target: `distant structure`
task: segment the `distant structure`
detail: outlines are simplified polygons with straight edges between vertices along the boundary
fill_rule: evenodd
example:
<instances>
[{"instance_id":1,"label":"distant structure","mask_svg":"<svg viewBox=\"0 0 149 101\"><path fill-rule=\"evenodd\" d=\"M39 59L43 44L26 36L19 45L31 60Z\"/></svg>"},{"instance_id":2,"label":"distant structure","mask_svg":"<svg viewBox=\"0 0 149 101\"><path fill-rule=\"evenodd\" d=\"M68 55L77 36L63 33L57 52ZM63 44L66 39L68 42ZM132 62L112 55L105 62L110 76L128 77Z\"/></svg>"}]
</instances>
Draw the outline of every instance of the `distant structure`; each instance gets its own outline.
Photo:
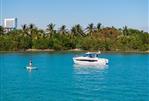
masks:
<instances>
[{"instance_id":1,"label":"distant structure","mask_svg":"<svg viewBox=\"0 0 149 101\"><path fill-rule=\"evenodd\" d=\"M17 18L8 18L4 19L4 26L5 32L8 32L12 30L17 28Z\"/></svg>"}]
</instances>

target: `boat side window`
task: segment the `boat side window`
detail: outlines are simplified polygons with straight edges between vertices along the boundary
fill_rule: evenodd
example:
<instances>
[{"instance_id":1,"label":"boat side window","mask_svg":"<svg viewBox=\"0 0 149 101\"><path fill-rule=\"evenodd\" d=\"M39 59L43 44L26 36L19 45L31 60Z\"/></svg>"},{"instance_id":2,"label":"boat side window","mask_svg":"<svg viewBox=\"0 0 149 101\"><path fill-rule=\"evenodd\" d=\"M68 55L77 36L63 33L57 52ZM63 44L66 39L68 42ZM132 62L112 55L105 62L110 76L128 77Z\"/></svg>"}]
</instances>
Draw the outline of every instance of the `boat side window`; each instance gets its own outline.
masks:
<instances>
[{"instance_id":1,"label":"boat side window","mask_svg":"<svg viewBox=\"0 0 149 101\"><path fill-rule=\"evenodd\" d=\"M90 54L84 54L86 55L82 55L85 57L90 57Z\"/></svg>"},{"instance_id":2,"label":"boat side window","mask_svg":"<svg viewBox=\"0 0 149 101\"><path fill-rule=\"evenodd\" d=\"M82 56L87 57L93 58L98 57L98 54L86 54Z\"/></svg>"},{"instance_id":3,"label":"boat side window","mask_svg":"<svg viewBox=\"0 0 149 101\"><path fill-rule=\"evenodd\" d=\"M89 60L77 59L77 61L84 61L93 62L97 62L97 60Z\"/></svg>"},{"instance_id":4,"label":"boat side window","mask_svg":"<svg viewBox=\"0 0 149 101\"><path fill-rule=\"evenodd\" d=\"M96 54L90 54L91 56L89 57L94 58L96 57Z\"/></svg>"},{"instance_id":5,"label":"boat side window","mask_svg":"<svg viewBox=\"0 0 149 101\"><path fill-rule=\"evenodd\" d=\"M89 57L92 58L93 57L92 54L89 54Z\"/></svg>"}]
</instances>

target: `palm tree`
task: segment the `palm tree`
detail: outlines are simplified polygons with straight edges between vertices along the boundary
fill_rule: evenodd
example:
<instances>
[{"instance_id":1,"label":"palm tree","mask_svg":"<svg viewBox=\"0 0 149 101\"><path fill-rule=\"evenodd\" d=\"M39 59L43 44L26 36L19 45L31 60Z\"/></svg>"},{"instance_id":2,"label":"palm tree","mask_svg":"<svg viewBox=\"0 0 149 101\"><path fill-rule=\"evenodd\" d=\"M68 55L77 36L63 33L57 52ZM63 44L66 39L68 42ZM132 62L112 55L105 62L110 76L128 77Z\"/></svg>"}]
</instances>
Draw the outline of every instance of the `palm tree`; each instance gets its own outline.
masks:
<instances>
[{"instance_id":1,"label":"palm tree","mask_svg":"<svg viewBox=\"0 0 149 101\"><path fill-rule=\"evenodd\" d=\"M35 27L35 25L34 24L30 24L29 27L29 29L34 29Z\"/></svg>"},{"instance_id":2,"label":"palm tree","mask_svg":"<svg viewBox=\"0 0 149 101\"><path fill-rule=\"evenodd\" d=\"M101 25L103 24L99 23L97 25L97 30L99 33L100 28L101 30Z\"/></svg>"},{"instance_id":3,"label":"palm tree","mask_svg":"<svg viewBox=\"0 0 149 101\"><path fill-rule=\"evenodd\" d=\"M27 32L31 39L31 40L36 39L38 39L38 33L39 31L37 27L33 24L29 24L27 28Z\"/></svg>"},{"instance_id":4,"label":"palm tree","mask_svg":"<svg viewBox=\"0 0 149 101\"><path fill-rule=\"evenodd\" d=\"M79 35L84 36L84 33L81 25L80 24L76 24L78 25L73 26L71 30L71 32L74 36L78 36Z\"/></svg>"},{"instance_id":5,"label":"palm tree","mask_svg":"<svg viewBox=\"0 0 149 101\"><path fill-rule=\"evenodd\" d=\"M22 32L23 36L27 36L29 32L28 31L28 26L25 24L21 26L22 28Z\"/></svg>"},{"instance_id":6,"label":"palm tree","mask_svg":"<svg viewBox=\"0 0 149 101\"><path fill-rule=\"evenodd\" d=\"M123 29L123 34L124 36L129 35L128 29L127 26L124 26Z\"/></svg>"},{"instance_id":7,"label":"palm tree","mask_svg":"<svg viewBox=\"0 0 149 101\"><path fill-rule=\"evenodd\" d=\"M61 33L59 34L66 34L67 32L66 25L62 25L60 28L59 32Z\"/></svg>"},{"instance_id":8,"label":"palm tree","mask_svg":"<svg viewBox=\"0 0 149 101\"><path fill-rule=\"evenodd\" d=\"M55 33L54 26L55 28L55 24L51 23L48 25L47 24L47 29L46 29L49 35L51 36L53 36L51 35Z\"/></svg>"},{"instance_id":9,"label":"palm tree","mask_svg":"<svg viewBox=\"0 0 149 101\"><path fill-rule=\"evenodd\" d=\"M77 24L76 27L78 34L82 36L84 35L82 27L80 24Z\"/></svg>"},{"instance_id":10,"label":"palm tree","mask_svg":"<svg viewBox=\"0 0 149 101\"><path fill-rule=\"evenodd\" d=\"M71 34L74 35L72 36L77 35L76 27L74 25L71 29Z\"/></svg>"},{"instance_id":11,"label":"palm tree","mask_svg":"<svg viewBox=\"0 0 149 101\"><path fill-rule=\"evenodd\" d=\"M28 33L31 37L35 28L36 29L35 25L33 24L29 24L28 29L27 27L28 31Z\"/></svg>"},{"instance_id":12,"label":"palm tree","mask_svg":"<svg viewBox=\"0 0 149 101\"><path fill-rule=\"evenodd\" d=\"M26 31L28 27L27 26L26 24L25 24L21 26L23 31Z\"/></svg>"},{"instance_id":13,"label":"palm tree","mask_svg":"<svg viewBox=\"0 0 149 101\"><path fill-rule=\"evenodd\" d=\"M92 37L92 35L94 31L94 24L92 22L91 25L90 23L86 29L88 30L88 32Z\"/></svg>"}]
</instances>

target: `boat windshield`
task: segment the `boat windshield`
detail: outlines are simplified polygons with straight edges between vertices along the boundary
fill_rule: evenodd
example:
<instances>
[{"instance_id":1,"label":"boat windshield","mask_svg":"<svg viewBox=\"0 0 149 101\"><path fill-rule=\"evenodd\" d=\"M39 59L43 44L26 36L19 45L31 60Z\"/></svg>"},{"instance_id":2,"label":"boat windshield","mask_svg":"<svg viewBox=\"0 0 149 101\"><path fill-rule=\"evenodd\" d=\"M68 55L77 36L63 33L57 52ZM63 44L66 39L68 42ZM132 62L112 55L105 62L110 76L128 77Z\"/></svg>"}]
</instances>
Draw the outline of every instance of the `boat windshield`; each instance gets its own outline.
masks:
<instances>
[{"instance_id":1,"label":"boat windshield","mask_svg":"<svg viewBox=\"0 0 149 101\"><path fill-rule=\"evenodd\" d=\"M88 57L93 58L98 57L98 54L85 54L84 57Z\"/></svg>"}]
</instances>

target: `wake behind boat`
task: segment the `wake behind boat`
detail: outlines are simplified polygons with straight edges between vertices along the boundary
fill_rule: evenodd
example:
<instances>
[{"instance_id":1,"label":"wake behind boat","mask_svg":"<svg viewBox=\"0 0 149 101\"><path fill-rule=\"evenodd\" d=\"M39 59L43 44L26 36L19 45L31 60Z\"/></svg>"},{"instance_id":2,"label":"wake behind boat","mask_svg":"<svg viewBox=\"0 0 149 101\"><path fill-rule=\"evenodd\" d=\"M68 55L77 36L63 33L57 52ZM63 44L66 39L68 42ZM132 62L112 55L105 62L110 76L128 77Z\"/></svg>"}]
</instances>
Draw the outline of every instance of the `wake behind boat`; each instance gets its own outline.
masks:
<instances>
[{"instance_id":1,"label":"wake behind boat","mask_svg":"<svg viewBox=\"0 0 149 101\"><path fill-rule=\"evenodd\" d=\"M88 53L84 53L86 54L82 56L77 56L73 58L73 60L75 64L84 65L95 65L93 66L100 65L104 65L108 64L109 60L108 62L108 59L102 58L98 58L98 57L100 53L101 52L86 52Z\"/></svg>"}]
</instances>

